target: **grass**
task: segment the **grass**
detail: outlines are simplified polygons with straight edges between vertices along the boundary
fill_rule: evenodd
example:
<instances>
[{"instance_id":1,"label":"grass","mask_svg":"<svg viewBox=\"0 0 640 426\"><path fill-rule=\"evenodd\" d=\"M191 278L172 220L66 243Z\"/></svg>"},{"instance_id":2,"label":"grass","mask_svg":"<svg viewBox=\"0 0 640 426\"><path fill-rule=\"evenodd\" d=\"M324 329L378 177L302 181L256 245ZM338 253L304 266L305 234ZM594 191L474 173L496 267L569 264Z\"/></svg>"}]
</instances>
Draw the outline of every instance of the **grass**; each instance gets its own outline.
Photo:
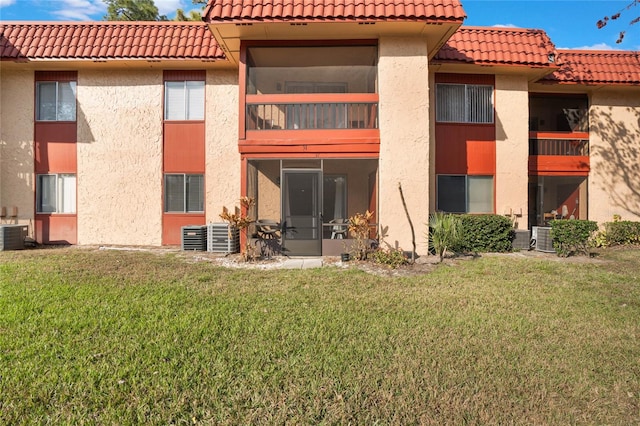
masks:
<instances>
[{"instance_id":1,"label":"grass","mask_svg":"<svg viewBox=\"0 0 640 426\"><path fill-rule=\"evenodd\" d=\"M441 266L427 275L399 278L374 276L355 270L324 268L319 270L273 271L222 269L205 262L190 263L175 254L67 249L0 253L0 424L347 424L637 424L640 420L640 250L602 252L599 262L578 263L493 256Z\"/></svg>"}]
</instances>

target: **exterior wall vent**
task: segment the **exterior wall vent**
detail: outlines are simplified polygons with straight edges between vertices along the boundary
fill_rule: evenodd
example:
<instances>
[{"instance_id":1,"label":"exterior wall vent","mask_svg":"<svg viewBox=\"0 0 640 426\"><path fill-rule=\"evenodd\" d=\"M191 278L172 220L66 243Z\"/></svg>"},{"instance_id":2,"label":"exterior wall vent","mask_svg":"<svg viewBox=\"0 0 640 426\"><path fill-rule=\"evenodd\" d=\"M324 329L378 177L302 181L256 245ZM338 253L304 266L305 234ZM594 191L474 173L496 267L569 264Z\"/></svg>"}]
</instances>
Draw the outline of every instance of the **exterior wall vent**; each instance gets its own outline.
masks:
<instances>
[{"instance_id":1,"label":"exterior wall vent","mask_svg":"<svg viewBox=\"0 0 640 426\"><path fill-rule=\"evenodd\" d=\"M8 224L6 225L0 225L0 251L24 249L24 243L28 233L28 225L23 225Z\"/></svg>"},{"instance_id":2,"label":"exterior wall vent","mask_svg":"<svg viewBox=\"0 0 640 426\"><path fill-rule=\"evenodd\" d=\"M240 249L240 245L239 230L236 228L231 228L231 233L229 230L229 225L225 223L209 223L207 226L207 252L230 253L237 253Z\"/></svg>"},{"instance_id":3,"label":"exterior wall vent","mask_svg":"<svg viewBox=\"0 0 640 426\"><path fill-rule=\"evenodd\" d=\"M181 243L182 250L189 251L205 251L207 247L207 227L203 225L201 226L183 226L181 229Z\"/></svg>"}]
</instances>

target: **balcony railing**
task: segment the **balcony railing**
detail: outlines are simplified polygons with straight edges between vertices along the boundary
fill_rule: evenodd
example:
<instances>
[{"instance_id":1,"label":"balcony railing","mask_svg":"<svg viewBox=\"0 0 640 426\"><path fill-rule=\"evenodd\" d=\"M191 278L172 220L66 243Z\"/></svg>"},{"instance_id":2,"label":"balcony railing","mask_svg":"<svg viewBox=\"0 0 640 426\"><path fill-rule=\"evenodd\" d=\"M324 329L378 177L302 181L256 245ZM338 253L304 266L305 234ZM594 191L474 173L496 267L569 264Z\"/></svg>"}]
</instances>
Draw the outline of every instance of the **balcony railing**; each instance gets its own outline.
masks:
<instances>
[{"instance_id":1,"label":"balcony railing","mask_svg":"<svg viewBox=\"0 0 640 426\"><path fill-rule=\"evenodd\" d=\"M299 94L295 95L253 95L247 96L246 111L246 130L321 130L344 129L378 129L377 106L377 95L373 94L360 95L346 94L330 94L318 95Z\"/></svg>"},{"instance_id":2,"label":"balcony railing","mask_svg":"<svg viewBox=\"0 0 640 426\"><path fill-rule=\"evenodd\" d=\"M531 134L529 144L529 155L538 156L589 156L589 142L588 135L578 134L555 135L549 134L544 135L540 134Z\"/></svg>"}]
</instances>

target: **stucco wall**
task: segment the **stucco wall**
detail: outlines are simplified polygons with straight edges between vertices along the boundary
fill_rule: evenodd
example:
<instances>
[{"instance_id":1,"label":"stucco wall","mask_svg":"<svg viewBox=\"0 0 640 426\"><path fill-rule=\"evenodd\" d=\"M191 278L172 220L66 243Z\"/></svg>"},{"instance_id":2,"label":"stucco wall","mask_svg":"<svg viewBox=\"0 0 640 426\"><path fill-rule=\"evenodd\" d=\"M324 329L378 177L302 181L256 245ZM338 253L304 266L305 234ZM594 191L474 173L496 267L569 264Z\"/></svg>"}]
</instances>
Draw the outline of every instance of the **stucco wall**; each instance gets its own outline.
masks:
<instances>
[{"instance_id":1,"label":"stucco wall","mask_svg":"<svg viewBox=\"0 0 640 426\"><path fill-rule=\"evenodd\" d=\"M393 246L397 245L407 251L412 249L410 227L404 212L397 184L401 183L416 235L417 251L425 254L427 247L423 236L429 213L429 152L430 136L427 42L420 38L404 38L386 37L379 40L379 89L380 103L379 112L381 144L380 149L379 178L379 222L382 228L389 227L385 242Z\"/></svg>"},{"instance_id":2,"label":"stucco wall","mask_svg":"<svg viewBox=\"0 0 640 426\"><path fill-rule=\"evenodd\" d=\"M206 128L205 132L206 170L205 180L206 192L206 222L221 222L220 215L223 206L230 208L237 205L240 195L241 169L240 155L238 151L238 116L239 112L238 95L238 74L236 69L227 71L207 71L206 84Z\"/></svg>"},{"instance_id":3,"label":"stucco wall","mask_svg":"<svg viewBox=\"0 0 640 426\"><path fill-rule=\"evenodd\" d=\"M516 218L520 229L527 229L528 225L528 123L529 116L528 109L528 84L526 78L522 76L516 76L496 75L495 86L496 159L495 194L496 214L508 214L512 212L521 216Z\"/></svg>"},{"instance_id":4,"label":"stucco wall","mask_svg":"<svg viewBox=\"0 0 640 426\"><path fill-rule=\"evenodd\" d=\"M589 219L600 223L612 220L614 214L621 215L623 220L640 220L640 91L635 87L616 90L602 90L594 92L591 97L590 120L590 130L591 170L589 180Z\"/></svg>"},{"instance_id":5,"label":"stucco wall","mask_svg":"<svg viewBox=\"0 0 640 426\"><path fill-rule=\"evenodd\" d=\"M9 215L13 206L18 207L18 222L22 224L32 224L34 216L34 192L35 188L33 175L34 165L33 145L34 123L34 72L26 70L12 70L2 69L0 75L0 206L6 207Z\"/></svg>"},{"instance_id":6,"label":"stucco wall","mask_svg":"<svg viewBox=\"0 0 640 426\"><path fill-rule=\"evenodd\" d=\"M105 71L79 70L77 89L78 152L78 244L91 244L161 245L162 232L162 125L163 97L162 71L158 70L115 70Z\"/></svg>"}]
</instances>

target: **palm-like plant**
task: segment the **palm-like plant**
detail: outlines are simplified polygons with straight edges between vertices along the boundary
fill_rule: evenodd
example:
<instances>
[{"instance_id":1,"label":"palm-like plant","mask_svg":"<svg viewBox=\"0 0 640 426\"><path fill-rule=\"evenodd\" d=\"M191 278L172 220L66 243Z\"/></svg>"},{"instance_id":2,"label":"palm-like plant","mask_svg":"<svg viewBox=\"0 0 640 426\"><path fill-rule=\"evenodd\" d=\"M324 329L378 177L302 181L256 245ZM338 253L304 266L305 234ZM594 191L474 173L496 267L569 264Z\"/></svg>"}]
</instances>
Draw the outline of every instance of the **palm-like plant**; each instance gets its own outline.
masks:
<instances>
[{"instance_id":1,"label":"palm-like plant","mask_svg":"<svg viewBox=\"0 0 640 426\"><path fill-rule=\"evenodd\" d=\"M430 215L429 222L429 229L428 234L429 248L435 252L439 257L441 263L447 251L456 243L460 236L461 230L461 220L455 215L437 212Z\"/></svg>"}]
</instances>

